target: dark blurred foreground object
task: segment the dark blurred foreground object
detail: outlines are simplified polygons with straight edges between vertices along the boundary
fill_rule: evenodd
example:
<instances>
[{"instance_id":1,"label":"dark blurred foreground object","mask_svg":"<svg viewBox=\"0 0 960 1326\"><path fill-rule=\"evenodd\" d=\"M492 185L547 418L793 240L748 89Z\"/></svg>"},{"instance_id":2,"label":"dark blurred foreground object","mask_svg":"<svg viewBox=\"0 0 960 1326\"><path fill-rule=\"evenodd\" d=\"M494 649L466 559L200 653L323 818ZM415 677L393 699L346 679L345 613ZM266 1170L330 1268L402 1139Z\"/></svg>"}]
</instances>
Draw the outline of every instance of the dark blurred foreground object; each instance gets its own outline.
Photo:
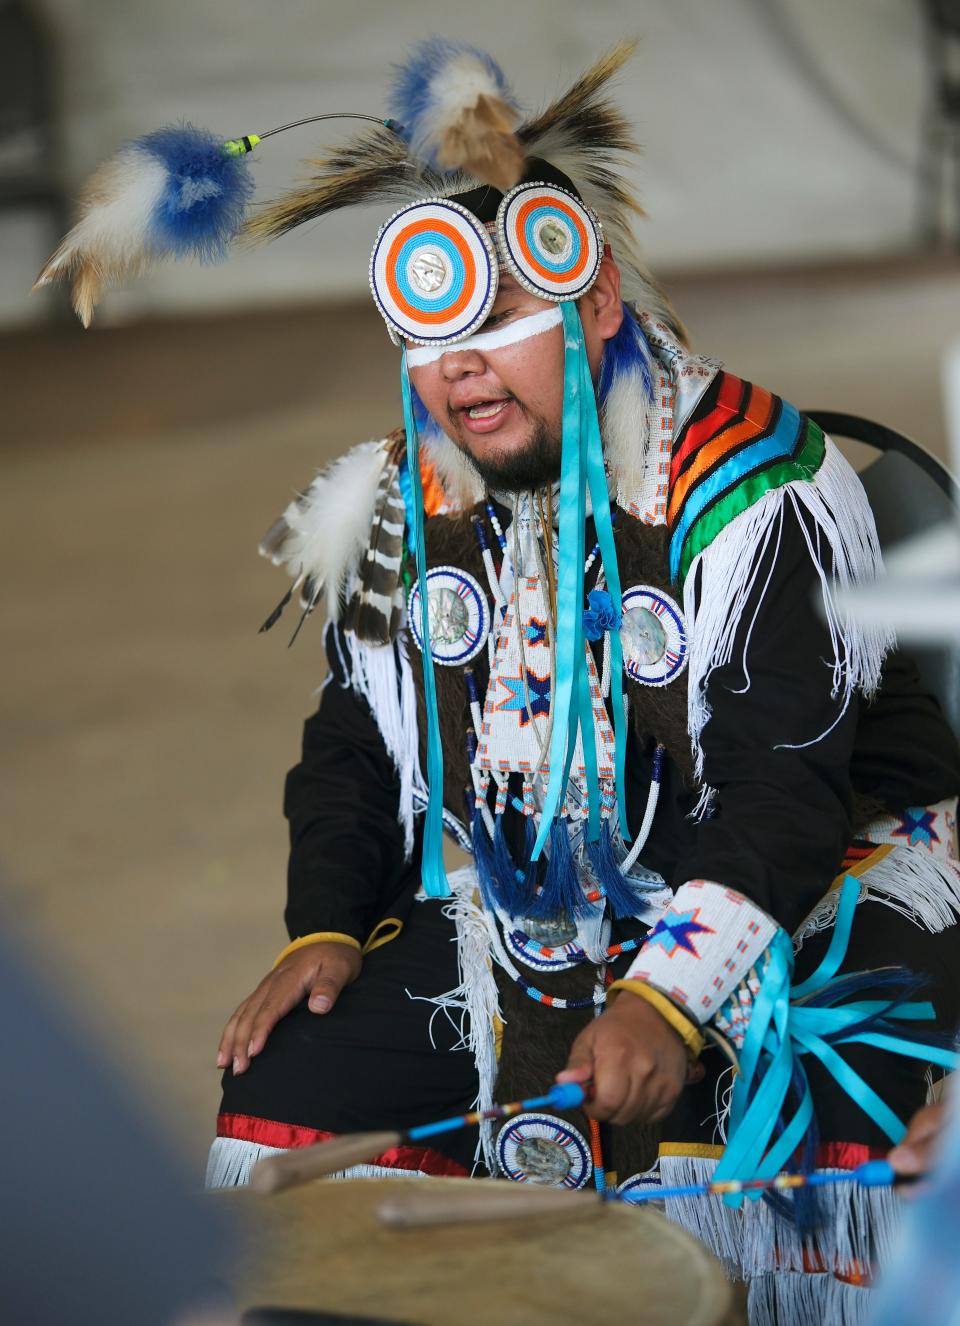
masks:
<instances>
[{"instance_id":1,"label":"dark blurred foreground object","mask_svg":"<svg viewBox=\"0 0 960 1326\"><path fill-rule=\"evenodd\" d=\"M3 940L0 944L0 1061L3 1065L3 1088L0 1094L0 1142L3 1148L0 1193L0 1319L11 1326L202 1326L230 1322L223 1293L213 1280L226 1248L220 1216L193 1186L177 1158L160 1143L136 1107L89 1048L86 1034L66 1019Z\"/></svg>"},{"instance_id":2,"label":"dark blurred foreground object","mask_svg":"<svg viewBox=\"0 0 960 1326\"><path fill-rule=\"evenodd\" d=\"M940 1139L939 1154L921 1191L907 1213L897 1252L880 1285L878 1310L871 1319L872 1326L954 1326L960 1309L960 1267L956 1252L960 1244L960 1111L957 1107L959 1098L955 1094L950 1103L948 1123Z\"/></svg>"}]
</instances>

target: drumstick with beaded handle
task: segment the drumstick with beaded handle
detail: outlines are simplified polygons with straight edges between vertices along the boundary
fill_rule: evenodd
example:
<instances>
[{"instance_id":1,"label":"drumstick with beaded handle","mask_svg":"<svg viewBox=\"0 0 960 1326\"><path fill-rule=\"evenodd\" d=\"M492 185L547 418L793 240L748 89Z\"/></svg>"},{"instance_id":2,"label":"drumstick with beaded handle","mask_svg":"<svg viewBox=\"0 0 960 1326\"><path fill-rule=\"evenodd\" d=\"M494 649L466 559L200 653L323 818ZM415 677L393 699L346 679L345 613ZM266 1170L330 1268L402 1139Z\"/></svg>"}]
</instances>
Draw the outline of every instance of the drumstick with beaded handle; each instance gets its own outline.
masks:
<instances>
[{"instance_id":1,"label":"drumstick with beaded handle","mask_svg":"<svg viewBox=\"0 0 960 1326\"><path fill-rule=\"evenodd\" d=\"M576 1083L555 1084L546 1094L511 1103L498 1105L400 1131L367 1132L342 1136L304 1148L295 1148L259 1161L251 1173L250 1186L262 1194L270 1194L370 1161L383 1152L401 1145L416 1145L436 1136L488 1121L505 1119L523 1111L540 1108L567 1110L581 1106L588 1099L589 1087Z\"/></svg>"},{"instance_id":2,"label":"drumstick with beaded handle","mask_svg":"<svg viewBox=\"0 0 960 1326\"><path fill-rule=\"evenodd\" d=\"M899 1180L889 1161L875 1158L850 1171L817 1171L743 1180L728 1180L662 1188L649 1187L634 1193L567 1192L534 1184L517 1185L479 1180L472 1191L427 1191L386 1198L377 1210L381 1222L394 1228L418 1228L450 1223L477 1223L492 1220L547 1216L575 1217L594 1212L607 1202L638 1205L680 1198L691 1198L775 1190L786 1190L852 1182L865 1187L888 1187Z\"/></svg>"}]
</instances>

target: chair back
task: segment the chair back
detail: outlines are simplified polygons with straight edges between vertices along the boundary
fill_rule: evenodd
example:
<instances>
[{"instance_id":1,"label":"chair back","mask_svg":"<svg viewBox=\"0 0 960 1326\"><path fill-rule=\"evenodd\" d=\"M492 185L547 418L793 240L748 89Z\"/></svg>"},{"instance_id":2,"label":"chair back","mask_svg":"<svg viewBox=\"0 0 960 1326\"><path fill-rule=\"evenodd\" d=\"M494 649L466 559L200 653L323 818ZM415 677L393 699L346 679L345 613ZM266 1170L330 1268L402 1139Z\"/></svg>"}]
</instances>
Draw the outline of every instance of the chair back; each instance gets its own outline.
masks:
<instances>
[{"instance_id":1,"label":"chair back","mask_svg":"<svg viewBox=\"0 0 960 1326\"><path fill-rule=\"evenodd\" d=\"M883 551L931 529L935 524L955 519L960 508L960 489L944 465L931 453L911 439L883 425L848 414L815 410L805 412L834 439L845 437L877 449L880 454L859 473L874 515ZM955 645L907 646L926 686L938 700L951 727L960 740L960 641Z\"/></svg>"}]
</instances>

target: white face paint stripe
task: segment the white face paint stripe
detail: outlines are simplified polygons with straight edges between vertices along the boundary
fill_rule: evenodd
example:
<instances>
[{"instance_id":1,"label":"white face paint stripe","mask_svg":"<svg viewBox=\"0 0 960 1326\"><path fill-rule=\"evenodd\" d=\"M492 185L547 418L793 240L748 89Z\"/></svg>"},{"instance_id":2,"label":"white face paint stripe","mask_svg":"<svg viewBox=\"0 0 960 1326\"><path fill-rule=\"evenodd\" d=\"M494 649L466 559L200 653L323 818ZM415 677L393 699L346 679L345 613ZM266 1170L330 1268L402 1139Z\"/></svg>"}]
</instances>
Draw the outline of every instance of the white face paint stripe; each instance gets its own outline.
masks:
<instances>
[{"instance_id":1,"label":"white face paint stripe","mask_svg":"<svg viewBox=\"0 0 960 1326\"><path fill-rule=\"evenodd\" d=\"M452 343L435 346L411 346L406 349L408 367L419 367L435 362L444 354L465 351L493 351L543 333L562 324L562 312L557 304L548 309L516 320L497 330L473 335Z\"/></svg>"}]
</instances>

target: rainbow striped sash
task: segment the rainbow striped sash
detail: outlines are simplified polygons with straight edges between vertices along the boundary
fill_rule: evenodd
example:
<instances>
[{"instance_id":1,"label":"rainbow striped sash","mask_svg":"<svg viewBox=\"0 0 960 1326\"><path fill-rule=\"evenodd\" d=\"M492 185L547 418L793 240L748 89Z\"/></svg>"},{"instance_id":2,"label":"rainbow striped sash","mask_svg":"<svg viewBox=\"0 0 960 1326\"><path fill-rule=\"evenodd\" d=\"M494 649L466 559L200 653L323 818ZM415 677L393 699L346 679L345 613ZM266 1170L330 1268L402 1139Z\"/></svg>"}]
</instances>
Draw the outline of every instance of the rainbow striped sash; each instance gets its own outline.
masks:
<instances>
[{"instance_id":1,"label":"rainbow striped sash","mask_svg":"<svg viewBox=\"0 0 960 1326\"><path fill-rule=\"evenodd\" d=\"M670 533L670 571L673 579L681 585L695 559L735 517L771 490L797 480L811 481L825 456L825 436L817 425L781 398L725 372L719 372L673 443L667 523Z\"/></svg>"}]
</instances>

